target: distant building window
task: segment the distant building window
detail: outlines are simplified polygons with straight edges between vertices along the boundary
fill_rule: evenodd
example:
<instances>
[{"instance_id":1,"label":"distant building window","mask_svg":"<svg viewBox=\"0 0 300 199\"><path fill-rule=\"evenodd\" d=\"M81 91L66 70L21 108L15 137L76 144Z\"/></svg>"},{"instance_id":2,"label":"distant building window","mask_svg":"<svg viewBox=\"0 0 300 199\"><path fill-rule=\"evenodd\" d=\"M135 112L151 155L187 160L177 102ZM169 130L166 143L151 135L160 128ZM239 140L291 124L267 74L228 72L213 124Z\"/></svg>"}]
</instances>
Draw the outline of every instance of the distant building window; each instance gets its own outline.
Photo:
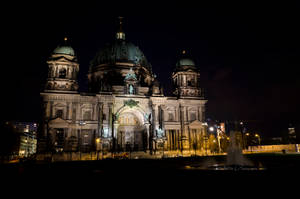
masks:
<instances>
[{"instance_id":1,"label":"distant building window","mask_svg":"<svg viewBox=\"0 0 300 199\"><path fill-rule=\"evenodd\" d=\"M83 115L83 120L91 120L91 111L85 111Z\"/></svg>"},{"instance_id":2,"label":"distant building window","mask_svg":"<svg viewBox=\"0 0 300 199\"><path fill-rule=\"evenodd\" d=\"M66 78L66 69L60 69L59 72L59 78Z\"/></svg>"},{"instance_id":3,"label":"distant building window","mask_svg":"<svg viewBox=\"0 0 300 199\"><path fill-rule=\"evenodd\" d=\"M174 117L173 113L169 113L168 116L168 121L174 121Z\"/></svg>"},{"instance_id":4,"label":"distant building window","mask_svg":"<svg viewBox=\"0 0 300 199\"><path fill-rule=\"evenodd\" d=\"M196 86L196 82L194 78L189 79L187 81L187 85L190 86L194 86L192 87Z\"/></svg>"},{"instance_id":5,"label":"distant building window","mask_svg":"<svg viewBox=\"0 0 300 199\"><path fill-rule=\"evenodd\" d=\"M76 119L76 108L73 108L72 119L74 122Z\"/></svg>"},{"instance_id":6,"label":"distant building window","mask_svg":"<svg viewBox=\"0 0 300 199\"><path fill-rule=\"evenodd\" d=\"M191 112L190 115L190 121L192 121L196 120L196 113L195 112Z\"/></svg>"},{"instance_id":7,"label":"distant building window","mask_svg":"<svg viewBox=\"0 0 300 199\"><path fill-rule=\"evenodd\" d=\"M55 117L60 118L64 117L63 116L63 110L59 109L60 110L56 110L56 112Z\"/></svg>"},{"instance_id":8,"label":"distant building window","mask_svg":"<svg viewBox=\"0 0 300 199\"><path fill-rule=\"evenodd\" d=\"M83 135L83 143L84 145L88 145L89 143L89 135L87 133Z\"/></svg>"}]
</instances>

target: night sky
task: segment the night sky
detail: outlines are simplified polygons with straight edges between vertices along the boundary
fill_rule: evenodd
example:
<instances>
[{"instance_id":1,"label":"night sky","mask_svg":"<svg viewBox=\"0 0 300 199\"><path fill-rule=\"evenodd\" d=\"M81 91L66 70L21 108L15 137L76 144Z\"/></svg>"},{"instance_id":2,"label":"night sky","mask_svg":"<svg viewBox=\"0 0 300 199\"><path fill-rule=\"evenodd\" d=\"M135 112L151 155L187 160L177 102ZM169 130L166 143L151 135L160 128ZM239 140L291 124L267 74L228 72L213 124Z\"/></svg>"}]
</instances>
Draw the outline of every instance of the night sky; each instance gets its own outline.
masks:
<instances>
[{"instance_id":1,"label":"night sky","mask_svg":"<svg viewBox=\"0 0 300 199\"><path fill-rule=\"evenodd\" d=\"M42 90L47 76L47 67L46 60L57 46L63 42L63 38L67 36L77 55L80 65L79 83L81 92L87 91L87 74L89 63L99 49L114 39L117 28L118 16L124 16L124 30L127 39L139 47L153 66L153 70L163 85L166 93L171 93L171 73L184 48L200 69L202 86L205 90L208 101L207 108L207 117L216 120L249 120L261 124L261 133L267 136L277 136L288 123L294 124L299 123L300 78L298 78L298 69L300 65L300 33L299 28L300 6L293 4L233 4L212 4L214 5L185 3L157 4L153 2L137 2L133 4L120 4L116 1L112 3L80 3L64 4L51 1L51 3L29 4L28 3L7 5L1 15L2 50L1 75L2 98L5 104L1 112L2 120L40 121L40 102L39 94Z\"/></svg>"}]
</instances>

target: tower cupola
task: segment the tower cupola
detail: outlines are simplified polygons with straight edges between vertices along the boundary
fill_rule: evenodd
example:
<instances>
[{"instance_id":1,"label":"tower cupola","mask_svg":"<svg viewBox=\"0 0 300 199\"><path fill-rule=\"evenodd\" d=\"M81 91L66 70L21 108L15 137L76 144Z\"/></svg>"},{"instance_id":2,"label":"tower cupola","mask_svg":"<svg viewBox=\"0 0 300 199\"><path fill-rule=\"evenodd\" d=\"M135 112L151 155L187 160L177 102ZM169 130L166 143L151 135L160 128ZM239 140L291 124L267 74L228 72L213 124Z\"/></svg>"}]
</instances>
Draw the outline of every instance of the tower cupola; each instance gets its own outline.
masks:
<instances>
[{"instance_id":1,"label":"tower cupola","mask_svg":"<svg viewBox=\"0 0 300 199\"><path fill-rule=\"evenodd\" d=\"M199 83L200 73L196 66L194 61L186 55L186 50L182 51L181 57L177 63L176 64L175 69L172 75L173 83L175 87L173 94L181 98L184 97L201 97L202 95L201 88L199 87Z\"/></svg>"},{"instance_id":2,"label":"tower cupola","mask_svg":"<svg viewBox=\"0 0 300 199\"><path fill-rule=\"evenodd\" d=\"M57 47L53 52L47 62L48 66L48 76L45 88L45 91L53 92L62 91L75 92L78 90L78 86L77 77L79 70L79 65L76 58L74 50L71 46L67 44L67 38L64 38L64 44Z\"/></svg>"}]
</instances>

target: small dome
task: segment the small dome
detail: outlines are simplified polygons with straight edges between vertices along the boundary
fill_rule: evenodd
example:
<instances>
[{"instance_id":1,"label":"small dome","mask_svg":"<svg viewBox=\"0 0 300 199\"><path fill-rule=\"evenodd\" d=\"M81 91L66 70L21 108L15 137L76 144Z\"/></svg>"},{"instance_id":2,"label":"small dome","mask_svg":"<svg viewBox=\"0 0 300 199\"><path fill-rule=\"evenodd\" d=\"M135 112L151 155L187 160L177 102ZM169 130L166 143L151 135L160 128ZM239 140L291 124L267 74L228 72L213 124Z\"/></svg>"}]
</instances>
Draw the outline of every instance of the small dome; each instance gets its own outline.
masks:
<instances>
[{"instance_id":1,"label":"small dome","mask_svg":"<svg viewBox=\"0 0 300 199\"><path fill-rule=\"evenodd\" d=\"M176 64L175 71L190 71L188 70L196 71L197 69L196 65L195 65L194 61L188 58L181 58Z\"/></svg>"},{"instance_id":2,"label":"small dome","mask_svg":"<svg viewBox=\"0 0 300 199\"><path fill-rule=\"evenodd\" d=\"M69 46L59 46L52 52L55 54L63 54L68 55L75 56L75 53L73 48Z\"/></svg>"},{"instance_id":3,"label":"small dome","mask_svg":"<svg viewBox=\"0 0 300 199\"><path fill-rule=\"evenodd\" d=\"M182 66L195 66L195 64L193 60L186 58L182 58L184 59L180 59L177 63L176 65L177 67Z\"/></svg>"}]
</instances>

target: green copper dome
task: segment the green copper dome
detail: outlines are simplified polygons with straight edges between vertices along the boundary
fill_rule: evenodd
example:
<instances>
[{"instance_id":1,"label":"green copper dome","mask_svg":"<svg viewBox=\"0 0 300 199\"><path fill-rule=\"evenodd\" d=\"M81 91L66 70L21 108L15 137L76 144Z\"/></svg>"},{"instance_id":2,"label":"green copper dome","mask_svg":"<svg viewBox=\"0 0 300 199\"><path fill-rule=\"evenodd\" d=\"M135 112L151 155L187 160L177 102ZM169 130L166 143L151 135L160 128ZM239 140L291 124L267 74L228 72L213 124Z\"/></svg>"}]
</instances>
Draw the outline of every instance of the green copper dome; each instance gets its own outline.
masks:
<instances>
[{"instance_id":1,"label":"green copper dome","mask_svg":"<svg viewBox=\"0 0 300 199\"><path fill-rule=\"evenodd\" d=\"M184 59L180 59L177 63L176 65L177 67L182 66L195 66L195 64L193 60L186 58L182 58Z\"/></svg>"},{"instance_id":2,"label":"green copper dome","mask_svg":"<svg viewBox=\"0 0 300 199\"><path fill-rule=\"evenodd\" d=\"M175 71L187 71L191 70L193 71L197 71L196 65L195 65L194 61L188 58L181 58L176 64Z\"/></svg>"},{"instance_id":3,"label":"green copper dome","mask_svg":"<svg viewBox=\"0 0 300 199\"><path fill-rule=\"evenodd\" d=\"M141 65L147 68L151 68L151 66L148 62L142 51L136 46L130 42L128 42L124 40L118 39L119 40L115 40L112 44L107 45L97 53L95 57L91 62L91 66L97 66L103 64L113 64L117 62L130 63L138 65Z\"/></svg>"},{"instance_id":4,"label":"green copper dome","mask_svg":"<svg viewBox=\"0 0 300 199\"><path fill-rule=\"evenodd\" d=\"M75 53L72 47L68 46L59 46L52 52L55 54L63 54L68 55L75 56Z\"/></svg>"}]
</instances>

